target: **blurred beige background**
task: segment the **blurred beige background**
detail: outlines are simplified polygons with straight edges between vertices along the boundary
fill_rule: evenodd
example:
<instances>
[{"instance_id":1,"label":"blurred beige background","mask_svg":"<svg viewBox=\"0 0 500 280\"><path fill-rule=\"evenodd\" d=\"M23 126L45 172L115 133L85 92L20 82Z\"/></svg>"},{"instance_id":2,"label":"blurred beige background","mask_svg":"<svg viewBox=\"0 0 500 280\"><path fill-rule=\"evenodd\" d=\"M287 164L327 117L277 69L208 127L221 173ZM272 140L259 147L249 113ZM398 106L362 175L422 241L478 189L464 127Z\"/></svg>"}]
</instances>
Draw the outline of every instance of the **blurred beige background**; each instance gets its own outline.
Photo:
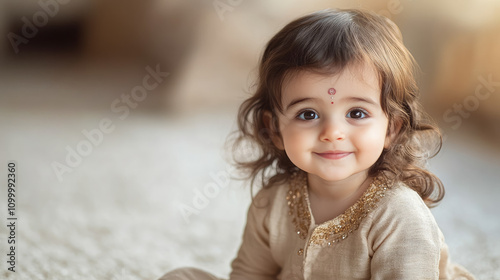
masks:
<instances>
[{"instance_id":1,"label":"blurred beige background","mask_svg":"<svg viewBox=\"0 0 500 280\"><path fill-rule=\"evenodd\" d=\"M500 233L500 217L496 208L500 193L500 2L492 0L437 1L387 0L327 1L173 0L141 1L41 0L25 1L5 0L0 3L0 153L3 167L9 159L18 163L18 274L8 273L4 255L0 257L0 279L155 279L167 270L186 265L201 267L221 276L228 275L230 262L239 245L249 199L248 190L241 181L230 180L220 186L220 178L231 174L224 145L227 135L234 129L237 107L251 91L259 57L266 43L277 31L294 18L316 10L328 8L361 8L375 11L394 20L402 31L405 43L420 65L423 74L419 77L423 103L442 128L446 141L442 152L429 166L445 183L447 194L442 204L433 211L448 241L453 259L466 267L480 279L500 279L500 245L497 238ZM220 190L196 209L194 202L209 183L219 183ZM0 248L6 249L6 228L0 229ZM5 209L6 191L2 182L0 208ZM190 216L182 215L186 205L195 208ZM83 152L81 156L68 156L72 151ZM102 129L102 121L109 123L107 132ZM5 178L6 167L0 173ZM0 218L6 221L4 210Z\"/></svg>"}]
</instances>

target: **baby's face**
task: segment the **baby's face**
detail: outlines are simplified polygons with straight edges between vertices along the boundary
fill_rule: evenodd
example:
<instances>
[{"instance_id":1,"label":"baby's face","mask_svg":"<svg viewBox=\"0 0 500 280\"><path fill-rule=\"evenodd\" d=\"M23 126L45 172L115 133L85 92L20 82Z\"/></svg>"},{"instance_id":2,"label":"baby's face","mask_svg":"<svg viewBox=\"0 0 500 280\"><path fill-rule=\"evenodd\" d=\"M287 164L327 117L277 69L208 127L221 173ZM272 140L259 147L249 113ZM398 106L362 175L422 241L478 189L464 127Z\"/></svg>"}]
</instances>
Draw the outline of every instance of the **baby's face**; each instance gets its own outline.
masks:
<instances>
[{"instance_id":1,"label":"baby's face","mask_svg":"<svg viewBox=\"0 0 500 280\"><path fill-rule=\"evenodd\" d=\"M312 175L316 175L327 181L338 181L361 175L367 176L368 169L376 162L383 150L384 146L388 146L390 140L387 135L388 119L381 107L380 101L381 91L377 74L373 68L366 65L348 67L337 75L327 76L304 71L286 81L283 87L282 94L283 114L279 114L279 127L282 138L278 146L282 146L290 159L296 166Z\"/></svg>"}]
</instances>

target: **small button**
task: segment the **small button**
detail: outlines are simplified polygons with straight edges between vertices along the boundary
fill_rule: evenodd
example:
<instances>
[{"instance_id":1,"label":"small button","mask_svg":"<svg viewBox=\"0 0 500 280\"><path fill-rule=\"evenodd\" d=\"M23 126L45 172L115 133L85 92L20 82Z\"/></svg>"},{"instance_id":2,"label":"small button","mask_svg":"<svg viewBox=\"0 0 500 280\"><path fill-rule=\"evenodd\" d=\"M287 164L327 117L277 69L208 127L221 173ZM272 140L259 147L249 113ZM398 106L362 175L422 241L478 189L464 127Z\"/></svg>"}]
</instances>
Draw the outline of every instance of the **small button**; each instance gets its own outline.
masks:
<instances>
[{"instance_id":1,"label":"small button","mask_svg":"<svg viewBox=\"0 0 500 280\"><path fill-rule=\"evenodd\" d=\"M299 256L302 256L304 252L304 250L303 249L299 249L297 253Z\"/></svg>"}]
</instances>

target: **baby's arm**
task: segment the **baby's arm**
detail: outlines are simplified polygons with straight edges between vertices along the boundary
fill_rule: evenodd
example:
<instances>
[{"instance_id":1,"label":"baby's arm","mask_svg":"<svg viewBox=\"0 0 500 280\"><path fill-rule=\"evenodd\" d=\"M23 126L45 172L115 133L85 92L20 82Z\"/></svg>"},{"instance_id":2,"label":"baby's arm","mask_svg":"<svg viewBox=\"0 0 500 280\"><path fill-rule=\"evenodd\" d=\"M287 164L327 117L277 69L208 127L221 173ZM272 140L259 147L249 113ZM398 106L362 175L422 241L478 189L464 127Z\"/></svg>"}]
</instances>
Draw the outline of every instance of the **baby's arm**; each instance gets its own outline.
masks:
<instances>
[{"instance_id":1,"label":"baby's arm","mask_svg":"<svg viewBox=\"0 0 500 280\"><path fill-rule=\"evenodd\" d=\"M271 252L269 240L269 229L268 231L270 204L265 207L258 207L252 203L248 212L246 225L243 237L243 241L236 258L232 263L232 271L230 275L230 280L275 280L281 269L274 259ZM262 191L255 197L255 203L260 206L263 193Z\"/></svg>"},{"instance_id":2,"label":"baby's arm","mask_svg":"<svg viewBox=\"0 0 500 280\"><path fill-rule=\"evenodd\" d=\"M372 244L373 253L371 268L372 279L438 279L439 273L440 252L442 244L440 231L430 211L417 194L412 191L407 190L397 193L389 199L384 211L379 211L380 214L373 217L373 227L369 235L369 244Z\"/></svg>"}]
</instances>

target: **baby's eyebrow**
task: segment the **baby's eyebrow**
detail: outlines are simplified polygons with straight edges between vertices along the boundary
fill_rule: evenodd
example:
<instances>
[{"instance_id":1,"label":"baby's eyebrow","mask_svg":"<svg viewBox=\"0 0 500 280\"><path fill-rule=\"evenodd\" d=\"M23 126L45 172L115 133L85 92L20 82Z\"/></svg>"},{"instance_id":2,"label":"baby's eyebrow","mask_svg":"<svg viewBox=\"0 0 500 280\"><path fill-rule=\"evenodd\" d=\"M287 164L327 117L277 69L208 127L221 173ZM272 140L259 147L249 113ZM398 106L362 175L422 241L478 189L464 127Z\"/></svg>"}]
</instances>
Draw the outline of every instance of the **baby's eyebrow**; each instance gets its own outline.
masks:
<instances>
[{"instance_id":1,"label":"baby's eyebrow","mask_svg":"<svg viewBox=\"0 0 500 280\"><path fill-rule=\"evenodd\" d=\"M352 97L345 97L346 102L347 101L358 102L362 102L366 103L376 106L380 105L377 102L371 98L367 97L354 97L350 96Z\"/></svg>"},{"instance_id":2,"label":"baby's eyebrow","mask_svg":"<svg viewBox=\"0 0 500 280\"><path fill-rule=\"evenodd\" d=\"M289 109L291 107L297 104L308 101L315 100L318 98L313 98L307 97L305 98L297 98L293 100L285 107L285 111Z\"/></svg>"}]
</instances>

